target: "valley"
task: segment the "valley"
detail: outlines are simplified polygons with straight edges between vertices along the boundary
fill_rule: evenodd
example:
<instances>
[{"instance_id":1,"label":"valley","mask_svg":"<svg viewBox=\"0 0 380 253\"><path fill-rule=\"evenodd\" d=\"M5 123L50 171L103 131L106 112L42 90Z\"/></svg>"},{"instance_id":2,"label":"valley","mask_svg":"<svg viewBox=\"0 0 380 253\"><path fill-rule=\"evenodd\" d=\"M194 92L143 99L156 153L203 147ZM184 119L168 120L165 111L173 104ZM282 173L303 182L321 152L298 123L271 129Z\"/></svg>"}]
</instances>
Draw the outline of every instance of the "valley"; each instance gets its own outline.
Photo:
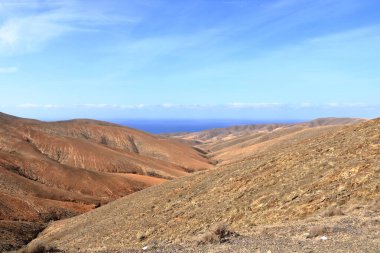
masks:
<instances>
[{"instance_id":1,"label":"valley","mask_svg":"<svg viewBox=\"0 0 380 253\"><path fill-rule=\"evenodd\" d=\"M380 214L380 119L325 118L297 124L249 125L207 130L201 132L152 135L110 123L88 120L77 120L61 122L41 122L2 115L1 182L1 230L3 250L20 247L34 238L25 248L31 252L42 247L47 251L78 252L232 252L320 252L330 250L336 252L375 252L379 248Z\"/></svg>"},{"instance_id":2,"label":"valley","mask_svg":"<svg viewBox=\"0 0 380 253\"><path fill-rule=\"evenodd\" d=\"M4 114L0 114L0 195L1 203L0 208L1 250L17 248L35 237L49 222L74 216L88 211L121 197L143 189L195 171L208 169L213 166L196 151L190 147L173 140L167 140L142 132L117 125L104 122L88 120L78 120L62 122L44 122L19 118Z\"/></svg>"}]
</instances>

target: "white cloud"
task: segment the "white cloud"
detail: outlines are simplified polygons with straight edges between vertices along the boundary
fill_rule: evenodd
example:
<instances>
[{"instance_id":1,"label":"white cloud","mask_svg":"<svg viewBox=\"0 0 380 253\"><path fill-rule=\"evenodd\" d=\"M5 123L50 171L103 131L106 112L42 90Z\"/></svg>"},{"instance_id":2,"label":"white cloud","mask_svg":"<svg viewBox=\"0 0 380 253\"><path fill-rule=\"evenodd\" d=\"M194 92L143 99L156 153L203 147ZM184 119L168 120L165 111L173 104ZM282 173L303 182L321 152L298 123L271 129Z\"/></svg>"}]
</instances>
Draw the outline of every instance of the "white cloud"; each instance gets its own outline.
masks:
<instances>
[{"instance_id":1,"label":"white cloud","mask_svg":"<svg viewBox=\"0 0 380 253\"><path fill-rule=\"evenodd\" d=\"M306 103L302 103L298 106L301 108L312 108L314 105L312 103L304 102Z\"/></svg>"},{"instance_id":2,"label":"white cloud","mask_svg":"<svg viewBox=\"0 0 380 253\"><path fill-rule=\"evenodd\" d=\"M120 105L119 108L124 109L140 109L146 107L146 105L142 104L139 104L135 105Z\"/></svg>"},{"instance_id":3,"label":"white cloud","mask_svg":"<svg viewBox=\"0 0 380 253\"><path fill-rule=\"evenodd\" d=\"M342 103L332 102L330 103L324 104L323 107L336 108L362 108L368 107L372 106L366 103Z\"/></svg>"},{"instance_id":4,"label":"white cloud","mask_svg":"<svg viewBox=\"0 0 380 253\"><path fill-rule=\"evenodd\" d=\"M62 107L57 105L51 104L39 104L25 103L27 104L21 104L16 106L20 108L35 109L41 108L44 109L49 109L60 108Z\"/></svg>"},{"instance_id":5,"label":"white cloud","mask_svg":"<svg viewBox=\"0 0 380 253\"><path fill-rule=\"evenodd\" d=\"M306 103L294 104L289 105L290 108L295 109L348 109L353 108L351 109L358 108L369 108L376 107L377 105L365 103L356 102L348 103L335 102L323 103L314 103L304 102Z\"/></svg>"},{"instance_id":6,"label":"white cloud","mask_svg":"<svg viewBox=\"0 0 380 253\"><path fill-rule=\"evenodd\" d=\"M16 105L17 108L34 109L73 109L78 108L97 109L120 110L128 110L151 109L159 109L170 110L174 109L191 110L203 110L212 109L227 110L256 109L260 109L264 110L278 108L291 111L291 110L304 109L308 110L311 109L320 109L324 110L329 109L365 109L378 107L378 105L363 103L344 103L334 102L318 104L308 103L310 102L289 104L285 103L248 103L234 102L236 103L218 104L220 105L212 104L172 104L168 103L160 104L136 104L132 105L118 104L108 104L104 103L94 104L67 105L45 104L38 104L28 103Z\"/></svg>"},{"instance_id":7,"label":"white cloud","mask_svg":"<svg viewBox=\"0 0 380 253\"><path fill-rule=\"evenodd\" d=\"M109 104L101 103L99 104L86 104L78 105L79 107L83 107L91 109L91 108L96 109L101 109L105 108L112 109L140 109L146 107L144 104L129 105L113 104Z\"/></svg>"},{"instance_id":8,"label":"white cloud","mask_svg":"<svg viewBox=\"0 0 380 253\"><path fill-rule=\"evenodd\" d=\"M36 51L53 39L75 31L92 31L100 29L108 25L118 23L136 23L141 20L135 15L121 15L117 14L117 10L111 10L112 5L100 6L103 8L99 8L94 4L90 4L80 1L46 1L27 0L16 2L6 1L0 4L0 54L18 54Z\"/></svg>"},{"instance_id":9,"label":"white cloud","mask_svg":"<svg viewBox=\"0 0 380 253\"><path fill-rule=\"evenodd\" d=\"M80 105L80 107L91 108L105 108L110 106L107 104L82 104L84 105Z\"/></svg>"},{"instance_id":10,"label":"white cloud","mask_svg":"<svg viewBox=\"0 0 380 253\"><path fill-rule=\"evenodd\" d=\"M168 108L166 109L171 108L177 108L181 105L171 104L161 104L160 106L164 108Z\"/></svg>"},{"instance_id":11,"label":"white cloud","mask_svg":"<svg viewBox=\"0 0 380 253\"><path fill-rule=\"evenodd\" d=\"M230 103L226 105L229 108L240 109L251 108L256 109L269 108L273 108L285 106L284 104L278 103L247 103L233 102L235 103Z\"/></svg>"},{"instance_id":12,"label":"white cloud","mask_svg":"<svg viewBox=\"0 0 380 253\"><path fill-rule=\"evenodd\" d=\"M54 22L50 22L46 16L34 16L30 17L10 19L4 22L0 28L0 53L5 54L14 54L19 53L30 52L39 49L39 47L44 45L44 43L70 30L70 27L64 26Z\"/></svg>"},{"instance_id":13,"label":"white cloud","mask_svg":"<svg viewBox=\"0 0 380 253\"><path fill-rule=\"evenodd\" d=\"M0 67L0 73L13 73L18 72L18 68L16 67Z\"/></svg>"},{"instance_id":14,"label":"white cloud","mask_svg":"<svg viewBox=\"0 0 380 253\"><path fill-rule=\"evenodd\" d=\"M216 107L216 105L206 104L175 104L166 103L158 105L154 106L156 107L160 107L166 109L203 109Z\"/></svg>"},{"instance_id":15,"label":"white cloud","mask_svg":"<svg viewBox=\"0 0 380 253\"><path fill-rule=\"evenodd\" d=\"M237 109L264 109L279 108L283 108L288 110L299 109L331 109L338 108L342 109L347 108L370 108L374 106L370 104L357 102L349 103L329 102L331 103L315 103L306 102L302 103L232 103L226 104L226 108Z\"/></svg>"}]
</instances>

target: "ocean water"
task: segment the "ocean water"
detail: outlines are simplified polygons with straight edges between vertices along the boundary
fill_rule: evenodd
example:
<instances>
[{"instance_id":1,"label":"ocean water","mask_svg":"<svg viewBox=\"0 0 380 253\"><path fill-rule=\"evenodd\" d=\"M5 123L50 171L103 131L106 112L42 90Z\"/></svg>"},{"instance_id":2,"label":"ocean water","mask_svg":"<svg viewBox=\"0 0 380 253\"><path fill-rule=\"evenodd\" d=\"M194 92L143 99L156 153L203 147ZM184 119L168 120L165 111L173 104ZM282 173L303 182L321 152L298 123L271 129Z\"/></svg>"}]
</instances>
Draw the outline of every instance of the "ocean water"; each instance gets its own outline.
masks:
<instances>
[{"instance_id":1,"label":"ocean water","mask_svg":"<svg viewBox=\"0 0 380 253\"><path fill-rule=\"evenodd\" d=\"M182 132L195 132L215 128L220 128L239 125L254 124L286 123L291 123L302 122L299 120L252 120L230 119L215 119L211 120L195 119L130 119L126 120L120 119L109 119L104 121L106 121L141 130L147 132L155 134L167 133Z\"/></svg>"}]
</instances>

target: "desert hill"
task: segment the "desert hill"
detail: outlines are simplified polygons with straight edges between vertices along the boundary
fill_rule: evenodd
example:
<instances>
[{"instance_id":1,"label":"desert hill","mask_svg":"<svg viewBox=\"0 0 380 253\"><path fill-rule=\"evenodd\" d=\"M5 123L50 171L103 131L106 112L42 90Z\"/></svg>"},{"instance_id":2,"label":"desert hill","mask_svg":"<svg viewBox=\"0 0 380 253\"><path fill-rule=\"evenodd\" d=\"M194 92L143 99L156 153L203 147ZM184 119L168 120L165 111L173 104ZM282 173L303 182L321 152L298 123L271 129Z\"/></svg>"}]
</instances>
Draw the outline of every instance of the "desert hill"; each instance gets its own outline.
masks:
<instances>
[{"instance_id":1,"label":"desert hill","mask_svg":"<svg viewBox=\"0 0 380 253\"><path fill-rule=\"evenodd\" d=\"M191 172L207 169L213 167L202 155L192 148L177 141L164 139L126 127L99 121L89 120L78 120L59 122L45 122L34 120L18 118L0 112L0 251L13 248L23 244L35 236L47 222L80 214L110 201L176 177L184 176Z\"/></svg>"},{"instance_id":2,"label":"desert hill","mask_svg":"<svg viewBox=\"0 0 380 253\"><path fill-rule=\"evenodd\" d=\"M53 223L35 240L29 246L43 245L70 252L87 251L111 251L120 252L124 250L139 249L146 246L154 252L229 252L239 250L243 252L315 252L376 252L380 247L380 209L380 118L348 126L318 127L314 134L309 128L279 139L263 152L254 152L249 156L220 165L214 170L204 171L145 189L81 215ZM213 235L230 234L223 229L215 229L213 234L206 234L210 227L219 222L227 224L237 239L231 239L231 244L221 244L209 246L195 246L194 242L210 241Z\"/></svg>"},{"instance_id":3,"label":"desert hill","mask_svg":"<svg viewBox=\"0 0 380 253\"><path fill-rule=\"evenodd\" d=\"M278 148L277 143L284 145L287 141L283 141L290 138L310 138L330 129L336 129L343 125L347 125L366 121L365 119L353 118L320 118L308 122L292 124L264 124L236 126L225 128L220 128L202 131L201 132L172 134L165 136L171 138L180 139L186 142L192 142L198 149L206 152L208 158L216 163L225 163L238 160L251 155L252 153L265 152L272 148Z\"/></svg>"},{"instance_id":4,"label":"desert hill","mask_svg":"<svg viewBox=\"0 0 380 253\"><path fill-rule=\"evenodd\" d=\"M164 136L182 139L187 140L198 141L198 143L213 143L217 141L223 140L227 140L235 138L241 136L246 136L250 134L257 133L268 133L280 128L284 128L296 126L311 127L325 126L338 125L344 125L357 123L365 121L365 119L355 118L340 118L330 117L328 118L321 118L306 122L302 123L275 124L253 124L234 126L223 128L216 128L202 131L198 132L188 133L181 133L161 134Z\"/></svg>"}]
</instances>

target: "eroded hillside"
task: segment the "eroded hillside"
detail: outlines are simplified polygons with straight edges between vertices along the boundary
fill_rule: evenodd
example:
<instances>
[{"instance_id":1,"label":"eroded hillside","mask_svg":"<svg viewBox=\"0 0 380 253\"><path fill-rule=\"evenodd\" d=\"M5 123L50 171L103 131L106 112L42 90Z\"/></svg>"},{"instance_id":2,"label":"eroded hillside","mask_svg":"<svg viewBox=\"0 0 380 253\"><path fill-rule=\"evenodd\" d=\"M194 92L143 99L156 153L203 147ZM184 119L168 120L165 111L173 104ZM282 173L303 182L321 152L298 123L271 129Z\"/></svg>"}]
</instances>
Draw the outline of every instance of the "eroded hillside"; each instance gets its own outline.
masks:
<instances>
[{"instance_id":1,"label":"eroded hillside","mask_svg":"<svg viewBox=\"0 0 380 253\"><path fill-rule=\"evenodd\" d=\"M181 248L184 252L213 252L201 247L194 251L189 250L198 236L204 233L215 223L223 222L243 238L249 238L246 245L235 245L235 250L247 247L245 252L252 252L265 244L274 251L283 252L293 248L297 251L312 251L316 247L321 251L329 250L343 252L348 250L374 252L379 248L380 148L380 118L349 126L321 128L315 133L289 135L263 152L253 153L249 156L233 162L219 166L216 170L204 171L140 191L79 216L54 223L45 230L29 247L39 244L69 251L120 251L133 248L140 249L148 244L169 253ZM320 235L327 234L330 239L324 244L320 244L318 239L313 239L310 225L329 226ZM280 242L284 245L272 245L267 241ZM231 252L227 245L226 250L221 252ZM257 243L251 239L257 237ZM340 217L328 217L336 215Z\"/></svg>"},{"instance_id":2,"label":"eroded hillside","mask_svg":"<svg viewBox=\"0 0 380 253\"><path fill-rule=\"evenodd\" d=\"M226 163L240 160L245 157L248 157L259 152L266 152L273 148L277 149L281 148L278 145L286 146L286 140L301 139L310 138L318 135L331 129L337 129L344 125L347 125L366 121L364 119L354 118L320 118L308 122L292 124L268 124L246 125L236 126L225 128L218 128L192 133L175 133L166 136L172 138L192 143L198 148L206 152L208 157L215 163Z\"/></svg>"},{"instance_id":3,"label":"eroded hillside","mask_svg":"<svg viewBox=\"0 0 380 253\"><path fill-rule=\"evenodd\" d=\"M17 247L34 238L47 222L77 215L113 200L167 180L186 175L191 172L207 169L212 167L204 157L191 147L173 140L166 140L129 128L104 122L89 120L79 120L51 123L19 118L4 114L0 114L0 226L1 236L0 251Z\"/></svg>"}]
</instances>

